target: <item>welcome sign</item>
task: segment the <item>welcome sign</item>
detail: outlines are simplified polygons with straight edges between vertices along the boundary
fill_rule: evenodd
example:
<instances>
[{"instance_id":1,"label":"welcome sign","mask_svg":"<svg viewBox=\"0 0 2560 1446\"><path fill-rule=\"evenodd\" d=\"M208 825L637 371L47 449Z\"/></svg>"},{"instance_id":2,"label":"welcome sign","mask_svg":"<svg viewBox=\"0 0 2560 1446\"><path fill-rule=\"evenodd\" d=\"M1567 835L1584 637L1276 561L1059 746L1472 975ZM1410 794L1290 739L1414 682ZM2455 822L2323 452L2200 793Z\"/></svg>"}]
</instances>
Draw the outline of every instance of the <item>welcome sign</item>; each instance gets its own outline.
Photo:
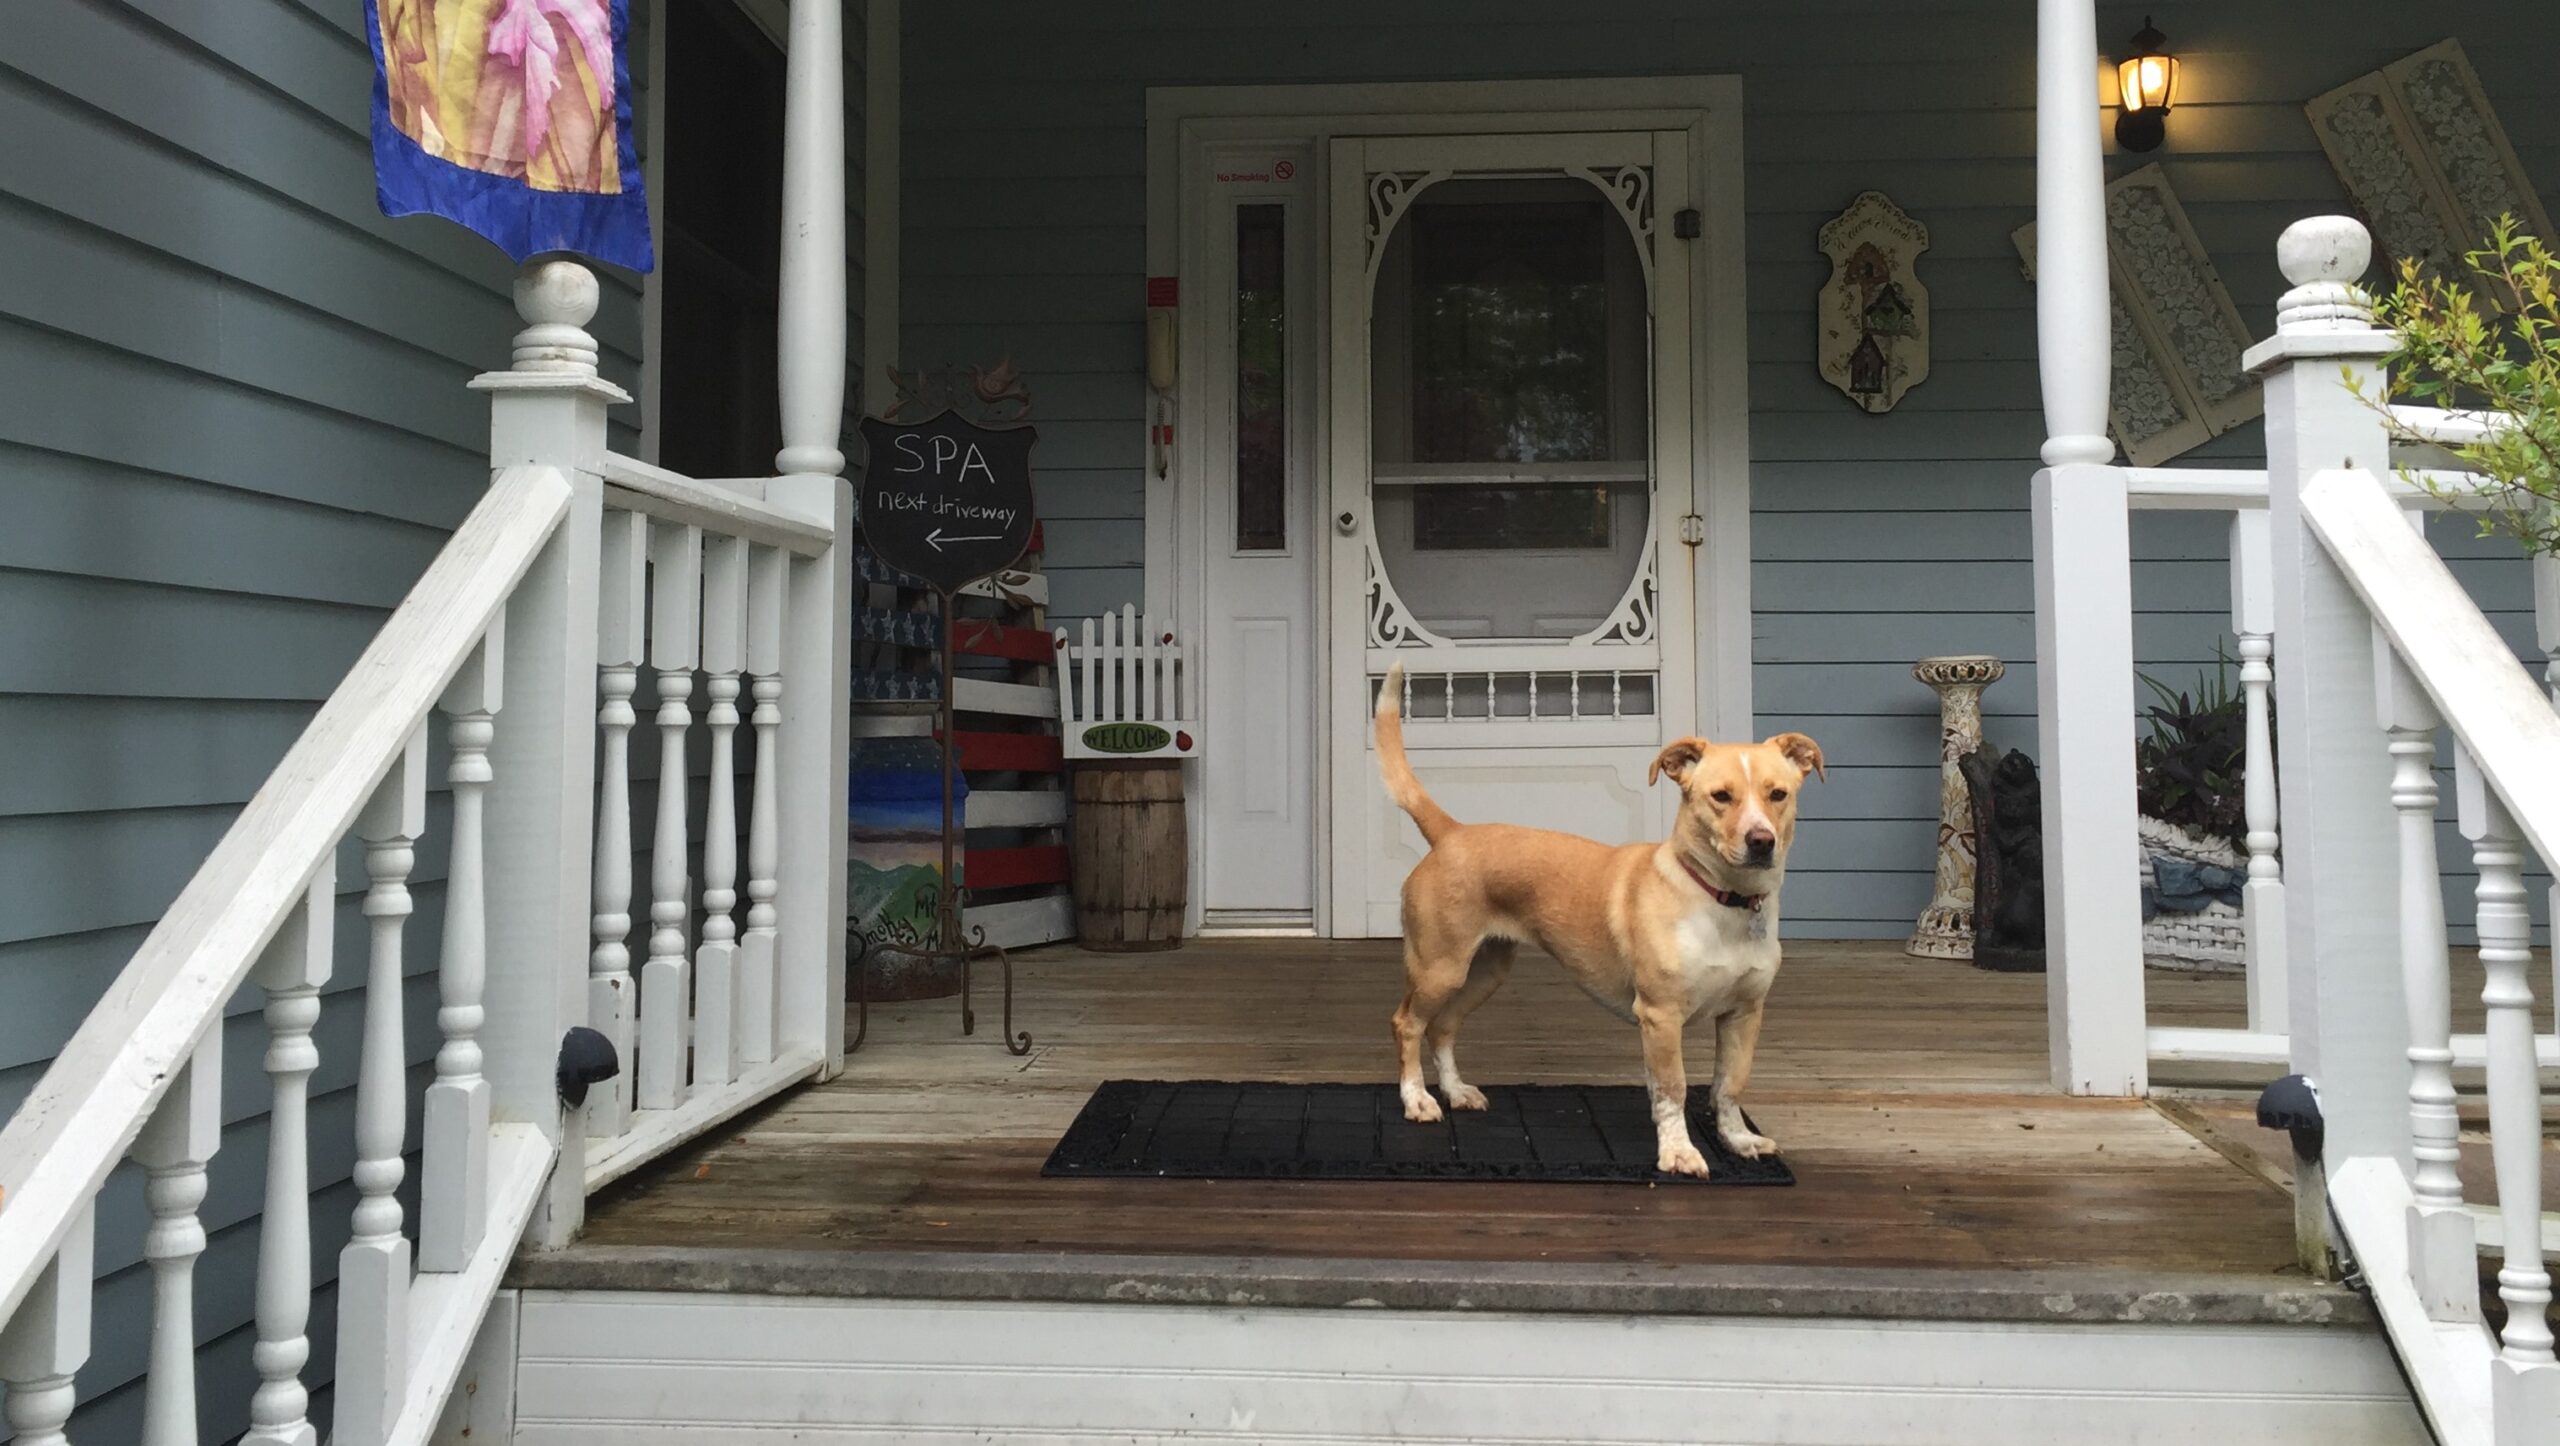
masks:
<instances>
[{"instance_id":1,"label":"welcome sign","mask_svg":"<svg viewBox=\"0 0 2560 1446\"><path fill-rule=\"evenodd\" d=\"M921 422L899 424L868 417L860 425L869 450L860 500L860 519L868 544L884 561L946 593L1011 567L1027 549L1036 523L1029 458L1036 431L1030 427L987 428L947 410Z\"/></svg>"}]
</instances>

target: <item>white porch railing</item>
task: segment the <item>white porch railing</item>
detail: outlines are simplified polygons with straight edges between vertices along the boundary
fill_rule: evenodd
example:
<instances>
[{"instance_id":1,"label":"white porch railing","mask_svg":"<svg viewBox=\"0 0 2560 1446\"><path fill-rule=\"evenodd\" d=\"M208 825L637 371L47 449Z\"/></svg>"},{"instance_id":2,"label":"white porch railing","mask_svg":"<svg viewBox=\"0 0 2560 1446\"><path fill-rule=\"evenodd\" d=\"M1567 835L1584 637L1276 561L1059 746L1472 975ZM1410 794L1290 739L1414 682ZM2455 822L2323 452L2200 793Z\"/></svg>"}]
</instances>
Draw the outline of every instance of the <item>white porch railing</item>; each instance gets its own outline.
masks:
<instances>
[{"instance_id":1,"label":"white porch railing","mask_svg":"<svg viewBox=\"0 0 2560 1446\"><path fill-rule=\"evenodd\" d=\"M2543 1118L2524 877L2527 844L2547 862L2560 850L2560 713L2420 535L2390 481L2390 428L2355 392L2373 393L2393 337L2375 327L2354 285L2371 259L2363 228L2343 218L2316 218L2287 230L2278 257L2294 289L2281 301L2277 333L2248 358L2266 380L2277 635L2285 641L2283 803L2288 828L2294 1067L2318 1086L2325 1129L2320 1163L2337 1243L2359 1268L2441 1441L2516 1446L2560 1440L2560 1364L2554 1363L2542 1198ZM2483 1240L2462 1192L2450 980L2435 832L2439 800L2433 765L2439 731L2455 740L2457 814L2478 871L2476 916L2488 1023L2480 1045L2497 1199L2492 1238ZM2494 1243L2505 1322L2495 1335L2483 1324L2477 1252ZM2465 420L2403 409L2402 422L2453 427Z\"/></svg>"},{"instance_id":2,"label":"white porch railing","mask_svg":"<svg viewBox=\"0 0 2560 1446\"><path fill-rule=\"evenodd\" d=\"M338 1258L334 1441L350 1446L427 1440L517 1244L565 1244L588 1191L788 1085L832 1069L842 1056L845 700L849 490L831 474L714 484L642 466L605 451L605 404L625 398L594 372L595 277L556 261L519 279L516 366L473 383L493 396L493 483L0 1134L0 1377L18 1441L58 1441L76 1402L72 1378L89 1354L95 1199L121 1157L141 1165L152 1221L142 1249L154 1279L144 1438L153 1446L195 1441L199 1417L191 1272L207 1238L196 1213L221 1136L222 1019L245 986L262 990L270 1094L249 1443L310 1443L311 1142L307 1111L322 990L333 978L341 840L362 846L367 947L357 1072L352 1237ZM402 986L410 875L425 834L429 727L442 727L451 795L433 1078L424 1088L417 1219L400 1205L409 1105ZM654 669L659 747L644 964L630 970L632 697L641 665ZM555 1093L564 1031L589 1023L613 1042L622 1069L574 1113ZM695 674L706 676L710 768L699 881L690 876L686 762ZM735 765L741 723L752 729L753 786L740 804ZM739 820L745 819L744 932L737 917Z\"/></svg>"}]
</instances>

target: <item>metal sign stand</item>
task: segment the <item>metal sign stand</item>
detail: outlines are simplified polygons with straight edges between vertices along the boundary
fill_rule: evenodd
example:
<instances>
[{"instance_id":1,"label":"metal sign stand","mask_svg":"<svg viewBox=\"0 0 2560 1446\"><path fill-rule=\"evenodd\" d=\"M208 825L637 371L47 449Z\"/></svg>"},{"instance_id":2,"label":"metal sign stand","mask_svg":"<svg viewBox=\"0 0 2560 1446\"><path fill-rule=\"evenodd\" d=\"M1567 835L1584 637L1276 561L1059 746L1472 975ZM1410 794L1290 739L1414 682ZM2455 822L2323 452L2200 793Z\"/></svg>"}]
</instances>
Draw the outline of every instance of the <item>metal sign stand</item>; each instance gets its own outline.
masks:
<instances>
[{"instance_id":1,"label":"metal sign stand","mask_svg":"<svg viewBox=\"0 0 2560 1446\"><path fill-rule=\"evenodd\" d=\"M956 884L955 858L954 780L957 773L956 736L953 701L956 657L956 622L951 591L934 589L943 624L940 682L936 714L936 735L939 742L942 802L940 875L935 934L930 947L868 942L853 967L859 1012L857 1031L845 1046L848 1052L860 1048L868 1028L867 961L876 950L926 961L957 960L961 971L961 1021L964 1036L974 1034L975 1019L971 998L972 962L991 956L1001 964L1003 980L1003 1044L1013 1056L1028 1054L1033 1038L1026 1032L1016 1032L1013 1025L1013 974L1010 956L999 946L987 943L983 924L963 934L963 889Z\"/></svg>"}]
</instances>

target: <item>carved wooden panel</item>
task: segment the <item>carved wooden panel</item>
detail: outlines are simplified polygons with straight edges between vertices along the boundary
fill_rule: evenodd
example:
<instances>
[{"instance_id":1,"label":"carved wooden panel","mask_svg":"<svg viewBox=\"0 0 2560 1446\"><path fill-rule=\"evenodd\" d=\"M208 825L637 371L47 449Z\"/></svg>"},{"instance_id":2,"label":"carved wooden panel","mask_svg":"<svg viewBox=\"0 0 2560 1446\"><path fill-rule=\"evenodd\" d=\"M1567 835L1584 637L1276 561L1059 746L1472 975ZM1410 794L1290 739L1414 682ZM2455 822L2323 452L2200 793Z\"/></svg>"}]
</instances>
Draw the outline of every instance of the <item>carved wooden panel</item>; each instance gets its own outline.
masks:
<instances>
[{"instance_id":1,"label":"carved wooden panel","mask_svg":"<svg viewBox=\"0 0 2560 1446\"><path fill-rule=\"evenodd\" d=\"M2389 260L2415 259L2423 268L2436 269L2482 243L2497 216L2509 213L2548 242L2554 231L2459 43L2449 39L2320 95L2305 110L2325 152Z\"/></svg>"}]
</instances>

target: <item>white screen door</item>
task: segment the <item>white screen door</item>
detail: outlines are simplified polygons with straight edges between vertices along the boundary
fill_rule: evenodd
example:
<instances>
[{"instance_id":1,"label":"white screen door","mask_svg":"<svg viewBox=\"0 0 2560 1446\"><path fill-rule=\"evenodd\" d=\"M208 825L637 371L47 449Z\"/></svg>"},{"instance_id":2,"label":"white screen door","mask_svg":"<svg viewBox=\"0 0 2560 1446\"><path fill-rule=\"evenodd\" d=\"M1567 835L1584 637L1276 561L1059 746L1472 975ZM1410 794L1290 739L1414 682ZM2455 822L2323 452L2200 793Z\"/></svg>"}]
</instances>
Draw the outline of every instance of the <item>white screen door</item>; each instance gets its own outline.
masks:
<instances>
[{"instance_id":1,"label":"white screen door","mask_svg":"<svg viewBox=\"0 0 2560 1446\"><path fill-rule=\"evenodd\" d=\"M1670 219L1691 203L1685 132L1341 138L1330 149L1327 489L1333 932L1347 936L1399 934L1398 889L1425 847L1416 828L1384 798L1368 738L1375 690L1392 662L1406 666L1407 745L1423 782L1458 819L1553 827L1616 843L1661 836L1671 817L1667 786L1647 786L1646 767L1667 740L1695 731L1695 576L1680 524L1692 509L1693 375L1690 274Z\"/></svg>"}]
</instances>

